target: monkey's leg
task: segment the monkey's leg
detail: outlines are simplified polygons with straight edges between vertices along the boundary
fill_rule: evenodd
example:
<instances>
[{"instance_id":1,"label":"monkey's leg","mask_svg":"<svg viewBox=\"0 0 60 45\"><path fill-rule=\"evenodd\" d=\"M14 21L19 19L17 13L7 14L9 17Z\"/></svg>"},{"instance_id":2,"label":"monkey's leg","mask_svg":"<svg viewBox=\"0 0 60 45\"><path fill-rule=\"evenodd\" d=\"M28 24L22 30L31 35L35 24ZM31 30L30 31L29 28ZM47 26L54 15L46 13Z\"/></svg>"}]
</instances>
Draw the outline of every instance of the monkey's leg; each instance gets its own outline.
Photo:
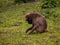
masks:
<instances>
[{"instance_id":1,"label":"monkey's leg","mask_svg":"<svg viewBox=\"0 0 60 45\"><path fill-rule=\"evenodd\" d=\"M47 32L49 31L46 29L42 31Z\"/></svg>"}]
</instances>

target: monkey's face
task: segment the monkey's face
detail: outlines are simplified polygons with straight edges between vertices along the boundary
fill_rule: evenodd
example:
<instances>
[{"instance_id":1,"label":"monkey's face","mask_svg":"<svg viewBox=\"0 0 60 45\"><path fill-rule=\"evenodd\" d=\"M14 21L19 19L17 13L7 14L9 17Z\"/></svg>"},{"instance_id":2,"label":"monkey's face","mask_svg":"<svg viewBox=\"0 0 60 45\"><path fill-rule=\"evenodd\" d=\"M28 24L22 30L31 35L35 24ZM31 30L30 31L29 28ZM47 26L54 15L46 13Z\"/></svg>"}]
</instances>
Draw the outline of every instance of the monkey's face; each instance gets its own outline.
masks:
<instances>
[{"instance_id":1,"label":"monkey's face","mask_svg":"<svg viewBox=\"0 0 60 45\"><path fill-rule=\"evenodd\" d=\"M32 20L30 16L28 14L26 17L26 21L30 24L32 24Z\"/></svg>"}]
</instances>

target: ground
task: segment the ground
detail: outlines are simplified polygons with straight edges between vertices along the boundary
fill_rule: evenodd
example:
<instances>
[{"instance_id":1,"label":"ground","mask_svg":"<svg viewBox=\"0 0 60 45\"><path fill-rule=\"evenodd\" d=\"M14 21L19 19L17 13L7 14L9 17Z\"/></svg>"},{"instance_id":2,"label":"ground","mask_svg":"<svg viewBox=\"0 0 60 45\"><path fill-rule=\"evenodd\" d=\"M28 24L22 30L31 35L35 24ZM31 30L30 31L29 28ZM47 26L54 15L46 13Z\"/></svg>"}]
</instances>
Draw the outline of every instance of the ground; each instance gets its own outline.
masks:
<instances>
[{"instance_id":1,"label":"ground","mask_svg":"<svg viewBox=\"0 0 60 45\"><path fill-rule=\"evenodd\" d=\"M46 19L48 24L48 30L49 30L49 32L43 33L42 34L32 34L32 35L29 35L25 33L26 29L29 28L31 25L26 22L25 20L25 16L26 14L36 9L36 10L40 10L39 8L37 9L37 7L35 5L37 5L37 4L31 4L29 3L29 4L23 4L19 6L17 5L15 8L14 7L13 8L12 7L6 11L1 13L0 13L0 45L60 45L60 7L57 7L55 8L56 13L58 13L59 15L53 21L52 19L48 19L47 17ZM12 9L11 8L12 8ZM52 9L51 9L52 10Z\"/></svg>"}]
</instances>

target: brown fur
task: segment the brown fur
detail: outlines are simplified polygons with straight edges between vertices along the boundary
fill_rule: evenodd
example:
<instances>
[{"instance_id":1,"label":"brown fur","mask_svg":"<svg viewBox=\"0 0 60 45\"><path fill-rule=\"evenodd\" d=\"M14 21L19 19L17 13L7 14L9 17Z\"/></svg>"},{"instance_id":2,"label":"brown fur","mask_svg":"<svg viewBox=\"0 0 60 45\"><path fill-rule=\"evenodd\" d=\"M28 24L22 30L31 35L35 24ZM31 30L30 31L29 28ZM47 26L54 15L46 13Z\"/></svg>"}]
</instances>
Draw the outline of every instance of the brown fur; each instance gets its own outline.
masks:
<instances>
[{"instance_id":1,"label":"brown fur","mask_svg":"<svg viewBox=\"0 0 60 45\"><path fill-rule=\"evenodd\" d=\"M27 20L28 24L32 24L32 28L31 26L30 28L26 30L26 34L30 29L32 31L28 34L31 34L34 30L38 33L46 32L47 30L47 24L46 20L44 16L39 14L35 12L36 13L31 13L27 15L26 16L26 22Z\"/></svg>"}]
</instances>

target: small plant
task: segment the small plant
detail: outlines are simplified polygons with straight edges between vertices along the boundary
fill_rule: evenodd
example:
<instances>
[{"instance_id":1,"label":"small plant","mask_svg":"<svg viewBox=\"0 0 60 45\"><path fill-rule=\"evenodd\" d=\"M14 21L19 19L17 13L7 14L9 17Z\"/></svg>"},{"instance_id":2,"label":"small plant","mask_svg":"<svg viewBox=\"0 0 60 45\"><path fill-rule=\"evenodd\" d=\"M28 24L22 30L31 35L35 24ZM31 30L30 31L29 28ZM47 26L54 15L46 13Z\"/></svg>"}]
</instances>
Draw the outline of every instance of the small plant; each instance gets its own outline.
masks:
<instances>
[{"instance_id":1,"label":"small plant","mask_svg":"<svg viewBox=\"0 0 60 45\"><path fill-rule=\"evenodd\" d=\"M44 8L53 8L57 6L59 2L60 1L54 0L43 0L42 3L41 7Z\"/></svg>"},{"instance_id":2,"label":"small plant","mask_svg":"<svg viewBox=\"0 0 60 45\"><path fill-rule=\"evenodd\" d=\"M55 11L55 10L46 9L42 11L42 14L47 18L52 18L50 17L55 18L58 16Z\"/></svg>"}]
</instances>

